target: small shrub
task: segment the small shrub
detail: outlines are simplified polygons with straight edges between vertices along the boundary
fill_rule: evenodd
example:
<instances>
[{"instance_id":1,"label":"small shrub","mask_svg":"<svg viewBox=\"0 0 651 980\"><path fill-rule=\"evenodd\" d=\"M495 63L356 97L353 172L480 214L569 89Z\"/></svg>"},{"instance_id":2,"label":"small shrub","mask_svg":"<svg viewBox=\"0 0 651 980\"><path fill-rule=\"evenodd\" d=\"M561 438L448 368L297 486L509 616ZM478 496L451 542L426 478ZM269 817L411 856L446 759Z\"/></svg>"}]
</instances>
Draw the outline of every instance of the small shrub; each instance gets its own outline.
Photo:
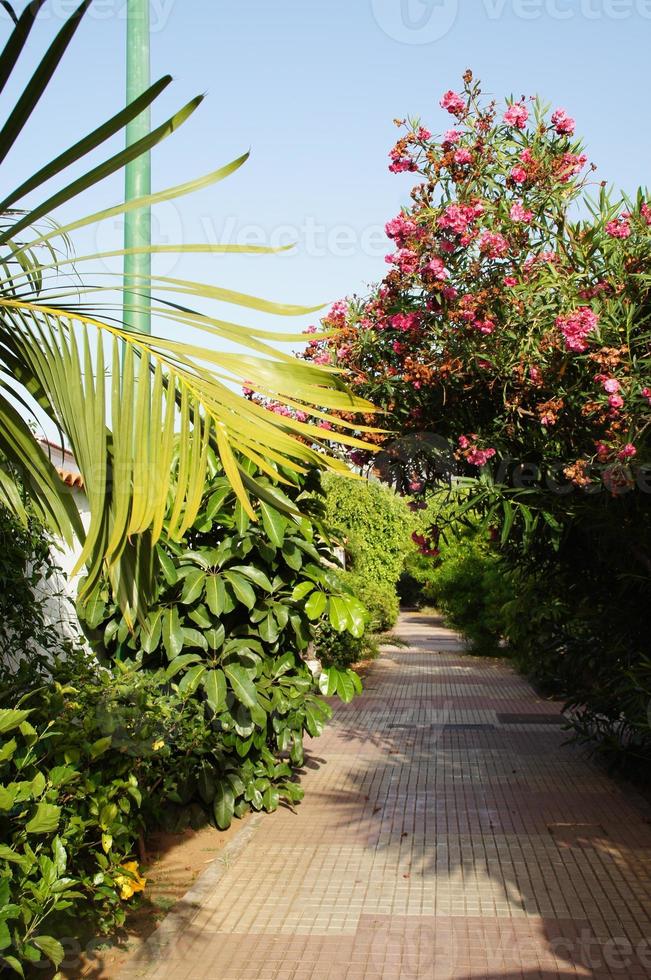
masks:
<instances>
[{"instance_id":1,"label":"small shrub","mask_svg":"<svg viewBox=\"0 0 651 980\"><path fill-rule=\"evenodd\" d=\"M354 571L345 576L345 581L352 592L361 602L368 612L368 627L371 632L380 633L389 631L397 621L399 613L399 602L395 586L385 581L369 581L359 572Z\"/></svg>"}]
</instances>

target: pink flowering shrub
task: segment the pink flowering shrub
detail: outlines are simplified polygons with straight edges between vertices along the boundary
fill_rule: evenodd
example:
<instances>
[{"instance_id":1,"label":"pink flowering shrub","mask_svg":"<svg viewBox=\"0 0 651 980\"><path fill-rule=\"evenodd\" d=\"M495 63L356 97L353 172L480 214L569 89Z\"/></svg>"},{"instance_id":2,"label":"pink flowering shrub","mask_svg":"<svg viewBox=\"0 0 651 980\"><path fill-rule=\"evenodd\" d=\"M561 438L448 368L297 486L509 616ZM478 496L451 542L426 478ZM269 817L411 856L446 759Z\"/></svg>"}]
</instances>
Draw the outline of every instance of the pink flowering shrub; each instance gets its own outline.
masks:
<instances>
[{"instance_id":1,"label":"pink flowering shrub","mask_svg":"<svg viewBox=\"0 0 651 980\"><path fill-rule=\"evenodd\" d=\"M492 541L514 585L512 617L505 630L528 669L564 685L564 691L617 725L625 709L620 700L601 697L613 677L636 665L649 640L645 613L651 600L651 205L641 191L635 199L611 200L575 133L576 123L564 107L546 115L543 103L529 98L503 106L483 100L479 86L467 72L462 91L446 91L439 105L455 119L440 118L442 136L425 136L419 124L400 123L403 131L391 155L391 169L411 170L414 182L408 206L386 228L394 245L383 280L366 299L349 301L344 316L326 316L323 326L337 335L313 339L305 357L318 360L324 353L358 392L384 409L383 423L389 434L371 434L376 443L400 446L387 452L391 477L408 493L433 491L453 473L465 477L462 505L472 504L493 529ZM428 470L416 452L401 452L427 434L449 446L444 468ZM423 557L438 549L425 533L415 542ZM373 465L371 455L357 452L354 463ZM638 738L643 721L630 722Z\"/></svg>"},{"instance_id":2,"label":"pink flowering shrub","mask_svg":"<svg viewBox=\"0 0 651 980\"><path fill-rule=\"evenodd\" d=\"M545 118L541 104L531 98L500 107L494 102L483 104L478 86L468 73L462 92L447 91L440 106L455 117L455 127L438 137L407 123L390 159L409 159L417 179L409 205L385 228L395 247L386 257L390 270L368 300L348 304L345 315L326 316L324 327L340 329L344 336L313 342L306 356L342 367L358 391L391 413L385 427L395 432L432 431L450 438L459 463L471 471L506 458L532 458L543 467L547 463L578 488L603 477L593 464L610 464L610 489L635 481L629 463L646 463L651 383L647 318L648 290L643 276L651 250L651 203L640 196L636 202L611 203L575 134L575 120L561 107ZM597 204L587 208L580 201L596 189ZM465 446L468 430L477 435Z\"/></svg>"}]
</instances>

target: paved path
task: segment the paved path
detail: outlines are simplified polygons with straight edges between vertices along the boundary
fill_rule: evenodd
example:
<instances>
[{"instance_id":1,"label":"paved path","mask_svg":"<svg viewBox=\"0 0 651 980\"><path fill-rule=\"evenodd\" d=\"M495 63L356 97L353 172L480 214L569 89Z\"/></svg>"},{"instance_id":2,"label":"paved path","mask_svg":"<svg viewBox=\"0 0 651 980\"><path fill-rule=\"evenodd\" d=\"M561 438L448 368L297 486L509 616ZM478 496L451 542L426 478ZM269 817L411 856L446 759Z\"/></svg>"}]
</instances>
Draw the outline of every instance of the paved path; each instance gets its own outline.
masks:
<instances>
[{"instance_id":1,"label":"paved path","mask_svg":"<svg viewBox=\"0 0 651 980\"><path fill-rule=\"evenodd\" d=\"M286 809L265 817L176 941L149 970L130 973L159 980L385 980L488 978L651 977L651 824L643 805L563 742L558 705L539 699L528 684L503 663L466 656L457 637L433 620L413 613L402 617L397 632L410 642L409 649L388 648L369 673L364 697L338 709L324 737L311 743L304 781L306 800L294 813Z\"/></svg>"}]
</instances>

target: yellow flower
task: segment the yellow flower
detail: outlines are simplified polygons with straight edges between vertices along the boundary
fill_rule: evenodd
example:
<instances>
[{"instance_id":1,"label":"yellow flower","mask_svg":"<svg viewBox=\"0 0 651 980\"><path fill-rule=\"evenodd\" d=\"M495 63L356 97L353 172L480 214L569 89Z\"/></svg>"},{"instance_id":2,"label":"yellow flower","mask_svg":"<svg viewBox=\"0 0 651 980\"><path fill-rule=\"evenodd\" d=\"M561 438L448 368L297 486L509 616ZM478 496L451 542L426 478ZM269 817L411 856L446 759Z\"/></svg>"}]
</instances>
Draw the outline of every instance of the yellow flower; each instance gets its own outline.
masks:
<instances>
[{"instance_id":1,"label":"yellow flower","mask_svg":"<svg viewBox=\"0 0 651 980\"><path fill-rule=\"evenodd\" d=\"M144 891L146 884L146 878L142 877L138 870L138 862L134 861L121 865L121 869L127 873L125 875L119 874L115 876L115 883L120 889L120 895L121 899L126 901L132 897L135 893Z\"/></svg>"},{"instance_id":2,"label":"yellow flower","mask_svg":"<svg viewBox=\"0 0 651 980\"><path fill-rule=\"evenodd\" d=\"M154 751L157 751L163 748L165 744L164 740L160 739L154 742L152 747Z\"/></svg>"}]
</instances>

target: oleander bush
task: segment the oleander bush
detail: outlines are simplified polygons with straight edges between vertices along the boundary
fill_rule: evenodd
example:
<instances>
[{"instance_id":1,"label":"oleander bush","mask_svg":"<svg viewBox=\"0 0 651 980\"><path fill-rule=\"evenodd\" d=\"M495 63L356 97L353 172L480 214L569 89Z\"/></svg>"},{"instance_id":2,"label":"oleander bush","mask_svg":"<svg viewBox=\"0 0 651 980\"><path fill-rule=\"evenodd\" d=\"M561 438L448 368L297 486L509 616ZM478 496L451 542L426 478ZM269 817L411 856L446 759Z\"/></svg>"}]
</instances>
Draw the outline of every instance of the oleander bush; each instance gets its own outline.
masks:
<instances>
[{"instance_id":1,"label":"oleander bush","mask_svg":"<svg viewBox=\"0 0 651 980\"><path fill-rule=\"evenodd\" d=\"M481 520L496 540L514 594L506 605L504 630L514 654L527 672L581 706L583 733L592 726L598 743L609 729L624 755L648 745L648 726L640 706L629 709L628 684L643 690L649 650L647 611L651 597L651 272L651 195L642 188L635 195L615 194L597 177L566 109L550 110L540 99L508 99L505 106L485 99L469 71L460 92L446 91L440 105L452 118L440 135L434 135L417 120L399 120L402 132L390 155L390 169L415 181L408 205L386 225L391 244L386 277L367 297L337 303L323 321L326 334L312 336L304 357L340 369L356 390L385 410L384 424L390 435L370 434L391 456L390 476L398 489L451 494L450 526ZM438 527L420 537L421 553L433 561ZM478 573L476 566L469 579L463 561L455 567L467 586ZM355 452L355 465L373 467L371 455ZM619 740L622 723L634 734ZM431 447L429 460L416 447Z\"/></svg>"}]
</instances>

